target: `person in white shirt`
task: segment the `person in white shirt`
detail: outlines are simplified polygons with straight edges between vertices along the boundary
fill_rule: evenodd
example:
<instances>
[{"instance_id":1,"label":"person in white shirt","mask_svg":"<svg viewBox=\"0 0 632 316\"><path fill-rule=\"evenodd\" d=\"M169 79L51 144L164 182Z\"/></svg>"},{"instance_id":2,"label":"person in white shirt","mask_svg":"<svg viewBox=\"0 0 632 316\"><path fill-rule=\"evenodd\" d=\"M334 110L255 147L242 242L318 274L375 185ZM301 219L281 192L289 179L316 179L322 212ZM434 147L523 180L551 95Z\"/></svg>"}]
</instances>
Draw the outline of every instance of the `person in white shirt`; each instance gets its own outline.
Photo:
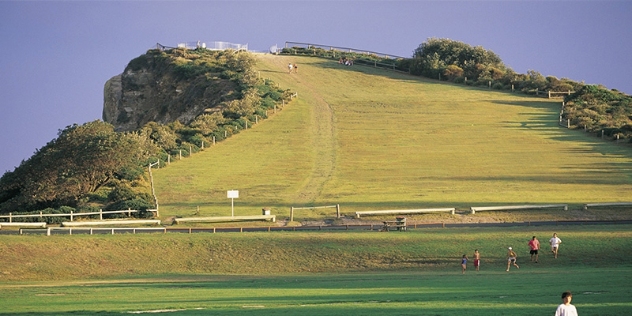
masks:
<instances>
[{"instance_id":1,"label":"person in white shirt","mask_svg":"<svg viewBox=\"0 0 632 316\"><path fill-rule=\"evenodd\" d=\"M570 305L572 298L572 293L568 291L562 293L562 299L563 303L558 306L556 312L555 311L555 316L578 316L578 314L575 306L571 304Z\"/></svg>"},{"instance_id":2,"label":"person in white shirt","mask_svg":"<svg viewBox=\"0 0 632 316\"><path fill-rule=\"evenodd\" d=\"M551 238L549 242L551 246L551 250L554 255L554 259L558 257L558 252L559 244L562 243L561 239L558 238L556 233L554 233L552 238Z\"/></svg>"}]
</instances>

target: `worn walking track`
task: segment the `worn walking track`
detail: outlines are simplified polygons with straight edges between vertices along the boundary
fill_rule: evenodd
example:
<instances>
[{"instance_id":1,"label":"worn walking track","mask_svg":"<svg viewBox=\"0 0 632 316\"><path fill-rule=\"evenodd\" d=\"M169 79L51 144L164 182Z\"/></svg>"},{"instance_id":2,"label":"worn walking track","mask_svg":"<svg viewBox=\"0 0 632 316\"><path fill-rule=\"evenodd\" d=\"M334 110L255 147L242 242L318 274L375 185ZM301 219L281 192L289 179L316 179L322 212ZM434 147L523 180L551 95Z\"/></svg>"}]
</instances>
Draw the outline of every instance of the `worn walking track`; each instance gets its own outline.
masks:
<instances>
[{"instance_id":1,"label":"worn walking track","mask_svg":"<svg viewBox=\"0 0 632 316\"><path fill-rule=\"evenodd\" d=\"M312 112L311 121L307 128L311 129L312 154L315 158L311 173L305 180L293 200L299 204L311 204L319 197L326 182L331 179L336 163L336 142L333 110L329 103L313 87L312 80L318 77L324 69L313 67L307 62L299 63L300 72L290 74L286 71L288 63L293 63L298 58L294 57L267 55L256 55L260 61L259 68L262 77L271 79L280 84L281 88L288 89L298 92L298 98L293 106L309 106ZM301 57L301 61L310 60Z\"/></svg>"}]
</instances>

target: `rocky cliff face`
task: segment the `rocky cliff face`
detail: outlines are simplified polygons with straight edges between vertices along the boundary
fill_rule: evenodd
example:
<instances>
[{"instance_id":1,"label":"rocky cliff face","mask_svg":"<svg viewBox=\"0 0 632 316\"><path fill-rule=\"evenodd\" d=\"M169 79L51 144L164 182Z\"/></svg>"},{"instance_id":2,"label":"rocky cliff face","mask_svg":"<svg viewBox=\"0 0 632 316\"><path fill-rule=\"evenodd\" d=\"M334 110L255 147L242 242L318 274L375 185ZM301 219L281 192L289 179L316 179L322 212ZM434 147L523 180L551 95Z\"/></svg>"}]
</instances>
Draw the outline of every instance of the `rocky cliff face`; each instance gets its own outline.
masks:
<instances>
[{"instance_id":1,"label":"rocky cliff face","mask_svg":"<svg viewBox=\"0 0 632 316\"><path fill-rule=\"evenodd\" d=\"M203 112L216 111L220 103L233 93L236 87L235 83L208 72L191 75L182 71L184 65L188 71L194 61L181 56L171 56L161 52L152 54L146 54L132 61L123 73L113 77L105 83L104 96L103 120L115 126L116 131L129 131L138 129L151 121L163 124L167 124L177 120L186 125ZM182 73L187 75L184 79Z\"/></svg>"}]
</instances>

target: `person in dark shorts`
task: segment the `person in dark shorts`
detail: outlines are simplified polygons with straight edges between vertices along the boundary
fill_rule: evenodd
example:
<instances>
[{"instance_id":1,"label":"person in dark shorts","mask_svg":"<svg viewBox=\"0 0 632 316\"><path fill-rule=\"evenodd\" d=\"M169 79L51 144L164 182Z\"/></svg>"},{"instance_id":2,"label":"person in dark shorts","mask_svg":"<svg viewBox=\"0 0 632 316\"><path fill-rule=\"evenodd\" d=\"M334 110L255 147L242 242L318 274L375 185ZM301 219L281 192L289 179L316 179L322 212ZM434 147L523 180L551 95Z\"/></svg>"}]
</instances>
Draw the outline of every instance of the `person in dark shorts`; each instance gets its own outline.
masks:
<instances>
[{"instance_id":1,"label":"person in dark shorts","mask_svg":"<svg viewBox=\"0 0 632 316\"><path fill-rule=\"evenodd\" d=\"M538 263L538 251L540 248L540 243L536 236L534 236L533 235L532 240L530 240L528 244L530 248L531 262L533 262L535 256L535 263Z\"/></svg>"}]
</instances>

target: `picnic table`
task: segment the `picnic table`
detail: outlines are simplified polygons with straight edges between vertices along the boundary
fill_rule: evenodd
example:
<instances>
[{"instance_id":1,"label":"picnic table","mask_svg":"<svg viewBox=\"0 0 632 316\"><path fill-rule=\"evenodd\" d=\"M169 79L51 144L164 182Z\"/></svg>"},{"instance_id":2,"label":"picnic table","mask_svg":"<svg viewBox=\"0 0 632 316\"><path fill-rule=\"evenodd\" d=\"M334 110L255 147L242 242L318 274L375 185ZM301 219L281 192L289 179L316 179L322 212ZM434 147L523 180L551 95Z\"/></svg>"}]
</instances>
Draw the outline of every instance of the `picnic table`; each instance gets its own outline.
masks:
<instances>
[{"instance_id":1,"label":"picnic table","mask_svg":"<svg viewBox=\"0 0 632 316\"><path fill-rule=\"evenodd\" d=\"M396 220L392 221L385 221L383 222L384 226L383 225L382 231L389 231L393 229L400 231L406 231L407 227L406 222L406 218L404 217L397 217Z\"/></svg>"}]
</instances>

